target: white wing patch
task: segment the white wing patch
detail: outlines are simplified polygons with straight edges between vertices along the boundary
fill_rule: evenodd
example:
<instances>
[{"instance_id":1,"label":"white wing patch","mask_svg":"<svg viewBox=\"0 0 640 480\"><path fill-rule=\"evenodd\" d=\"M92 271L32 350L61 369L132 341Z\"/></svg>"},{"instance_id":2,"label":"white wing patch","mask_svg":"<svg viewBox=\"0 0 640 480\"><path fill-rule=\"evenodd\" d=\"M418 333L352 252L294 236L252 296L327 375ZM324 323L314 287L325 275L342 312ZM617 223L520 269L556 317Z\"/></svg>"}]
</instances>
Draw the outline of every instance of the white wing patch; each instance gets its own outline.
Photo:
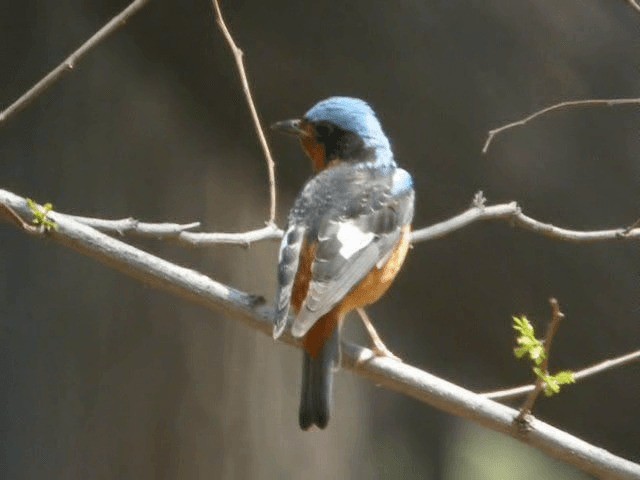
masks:
<instances>
[{"instance_id":1,"label":"white wing patch","mask_svg":"<svg viewBox=\"0 0 640 480\"><path fill-rule=\"evenodd\" d=\"M352 223L350 222L340 223L340 225L336 236L341 245L339 253L343 258L348 259L355 253L361 250L371 242L376 235L372 232L364 232Z\"/></svg>"}]
</instances>

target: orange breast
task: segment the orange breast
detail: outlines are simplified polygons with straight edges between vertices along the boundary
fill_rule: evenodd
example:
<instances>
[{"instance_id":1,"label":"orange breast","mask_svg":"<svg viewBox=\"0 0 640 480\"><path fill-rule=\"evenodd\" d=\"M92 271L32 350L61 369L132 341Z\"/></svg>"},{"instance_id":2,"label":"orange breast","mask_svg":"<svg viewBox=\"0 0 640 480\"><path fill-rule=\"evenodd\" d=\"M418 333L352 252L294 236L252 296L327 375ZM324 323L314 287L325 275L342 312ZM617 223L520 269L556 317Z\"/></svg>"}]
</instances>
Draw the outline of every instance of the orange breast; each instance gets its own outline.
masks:
<instances>
[{"instance_id":1,"label":"orange breast","mask_svg":"<svg viewBox=\"0 0 640 480\"><path fill-rule=\"evenodd\" d=\"M411 230L411 226L405 226L402 231L400 240L386 263L380 268L374 268L343 300L338 306L340 312L343 317L352 310L369 305L377 301L388 289L400 270L405 259L410 245Z\"/></svg>"},{"instance_id":2,"label":"orange breast","mask_svg":"<svg viewBox=\"0 0 640 480\"><path fill-rule=\"evenodd\" d=\"M380 268L375 268L338 304L329 312L319 319L309 331L302 340L303 346L310 356L315 358L340 322L351 310L374 303L386 292L397 275L406 257L410 245L411 229L409 225L403 228L400 240L386 263ZM292 292L292 299L291 304L297 315L306 297L311 276L311 266L315 252L315 244L308 248L305 243L302 250L298 270Z\"/></svg>"}]
</instances>

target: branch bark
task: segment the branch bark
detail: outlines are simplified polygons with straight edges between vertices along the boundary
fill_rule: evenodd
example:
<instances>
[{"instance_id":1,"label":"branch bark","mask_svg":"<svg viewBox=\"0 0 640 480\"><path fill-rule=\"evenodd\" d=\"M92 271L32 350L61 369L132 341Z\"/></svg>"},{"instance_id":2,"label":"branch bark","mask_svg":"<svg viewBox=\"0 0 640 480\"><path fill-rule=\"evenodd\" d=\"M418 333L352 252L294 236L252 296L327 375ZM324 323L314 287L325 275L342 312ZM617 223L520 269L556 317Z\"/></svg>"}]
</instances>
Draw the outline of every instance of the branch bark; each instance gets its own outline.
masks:
<instances>
[{"instance_id":1,"label":"branch bark","mask_svg":"<svg viewBox=\"0 0 640 480\"><path fill-rule=\"evenodd\" d=\"M55 83L67 72L73 70L79 61L89 52L122 26L134 15L147 4L150 0L135 0L119 14L117 15L93 35L75 51L60 64L39 81L10 105L4 111L0 112L0 125L23 109L34 100Z\"/></svg>"},{"instance_id":2,"label":"branch bark","mask_svg":"<svg viewBox=\"0 0 640 480\"><path fill-rule=\"evenodd\" d=\"M487 153L492 142L497 135L507 130L524 125L537 118L551 112L562 109L576 107L610 106L629 105L631 104L636 105L640 105L640 98L615 98L613 99L590 99L565 101L543 108L521 119L504 125L489 131L484 145L482 149L483 154ZM640 6L633 0L628 0L632 7L640 11Z\"/></svg>"},{"instance_id":3,"label":"branch bark","mask_svg":"<svg viewBox=\"0 0 640 480\"><path fill-rule=\"evenodd\" d=\"M589 367L574 372L574 378L577 382L581 379L585 378L628 364L635 362L640 361L640 349L633 352L617 357L599 362ZM534 390L535 384L529 384L502 390L480 393L483 397L495 400L504 400L512 398L516 398L529 393Z\"/></svg>"},{"instance_id":4,"label":"branch bark","mask_svg":"<svg viewBox=\"0 0 640 480\"><path fill-rule=\"evenodd\" d=\"M240 78L243 90L254 124L255 129L265 157L267 164L269 178L270 206L269 226L275 225L276 207L276 196L275 165L263 130L260 122L258 113L254 103L245 68L243 59L244 55L243 51L237 46L225 22L218 0L212 0L213 8L216 16L216 20L232 52Z\"/></svg>"},{"instance_id":5,"label":"branch bark","mask_svg":"<svg viewBox=\"0 0 640 480\"><path fill-rule=\"evenodd\" d=\"M530 431L525 434L519 433L512 423L518 412L409 365L389 358L375 356L371 350L347 343L343 347L343 367L380 385L433 406L451 414L466 418L494 430L505 433L550 455L594 475L611 479L640 479L640 466L577 438L537 419L532 419ZM193 270L178 266L113 238L62 214L51 212L48 217L57 224L57 229L42 235L71 248L127 275L212 310L218 311L270 336L272 327L272 309L261 303L260 298L227 286ZM25 199L6 191L0 190L0 203L27 219L31 214ZM284 336L284 342L294 345L298 345L290 336ZM15 220L8 221L16 226Z\"/></svg>"},{"instance_id":6,"label":"branch bark","mask_svg":"<svg viewBox=\"0 0 640 480\"><path fill-rule=\"evenodd\" d=\"M635 0L627 0L627 2L636 12L640 13L640 4Z\"/></svg>"},{"instance_id":7,"label":"branch bark","mask_svg":"<svg viewBox=\"0 0 640 480\"><path fill-rule=\"evenodd\" d=\"M500 221L509 223L514 226L557 240L575 243L596 243L601 242L640 239L640 227L635 223L629 227L605 230L589 231L572 230L539 221L524 214L516 202L487 206L477 203L462 213L444 221L414 231L412 235L413 244L442 238L476 222L485 221ZM256 242L263 241L276 241L282 237L283 231L276 226L271 224L259 229L236 233L214 233L189 231L199 226L198 221L184 225L173 223L151 223L141 222L133 218L110 220L67 215L68 217L106 233L135 236L145 238L171 239L189 246L202 248L223 244L237 245L247 247Z\"/></svg>"}]
</instances>

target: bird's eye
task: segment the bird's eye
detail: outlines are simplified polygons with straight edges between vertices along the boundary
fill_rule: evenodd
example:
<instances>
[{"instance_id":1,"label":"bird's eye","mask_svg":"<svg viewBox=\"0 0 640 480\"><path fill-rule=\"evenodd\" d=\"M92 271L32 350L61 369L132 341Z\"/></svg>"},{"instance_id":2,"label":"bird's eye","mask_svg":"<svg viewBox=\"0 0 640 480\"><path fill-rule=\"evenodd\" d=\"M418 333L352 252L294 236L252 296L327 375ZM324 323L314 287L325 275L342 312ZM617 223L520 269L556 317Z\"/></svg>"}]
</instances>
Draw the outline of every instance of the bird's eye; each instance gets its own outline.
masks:
<instances>
[{"instance_id":1,"label":"bird's eye","mask_svg":"<svg viewBox=\"0 0 640 480\"><path fill-rule=\"evenodd\" d=\"M315 130L318 137L319 138L325 138L329 136L332 132L333 130L333 126L328 124L322 123L320 124L316 124L315 126Z\"/></svg>"}]
</instances>

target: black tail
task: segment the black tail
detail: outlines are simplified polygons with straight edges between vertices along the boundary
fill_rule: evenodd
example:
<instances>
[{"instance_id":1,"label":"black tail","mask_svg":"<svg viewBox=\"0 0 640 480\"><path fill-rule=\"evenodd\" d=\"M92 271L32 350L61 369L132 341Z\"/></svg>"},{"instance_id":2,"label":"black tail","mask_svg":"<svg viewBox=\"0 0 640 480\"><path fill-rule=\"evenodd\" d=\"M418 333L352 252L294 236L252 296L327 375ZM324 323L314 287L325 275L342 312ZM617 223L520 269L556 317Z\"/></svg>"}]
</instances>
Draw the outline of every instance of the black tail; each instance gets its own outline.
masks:
<instances>
[{"instance_id":1,"label":"black tail","mask_svg":"<svg viewBox=\"0 0 640 480\"><path fill-rule=\"evenodd\" d=\"M327 425L329 420L332 397L333 370L339 366L340 357L339 328L335 328L331 337L326 343L316 358L312 358L306 351L304 352L302 378L302 387L299 414L299 425L303 430L307 430L314 424L323 430Z\"/></svg>"}]
</instances>

